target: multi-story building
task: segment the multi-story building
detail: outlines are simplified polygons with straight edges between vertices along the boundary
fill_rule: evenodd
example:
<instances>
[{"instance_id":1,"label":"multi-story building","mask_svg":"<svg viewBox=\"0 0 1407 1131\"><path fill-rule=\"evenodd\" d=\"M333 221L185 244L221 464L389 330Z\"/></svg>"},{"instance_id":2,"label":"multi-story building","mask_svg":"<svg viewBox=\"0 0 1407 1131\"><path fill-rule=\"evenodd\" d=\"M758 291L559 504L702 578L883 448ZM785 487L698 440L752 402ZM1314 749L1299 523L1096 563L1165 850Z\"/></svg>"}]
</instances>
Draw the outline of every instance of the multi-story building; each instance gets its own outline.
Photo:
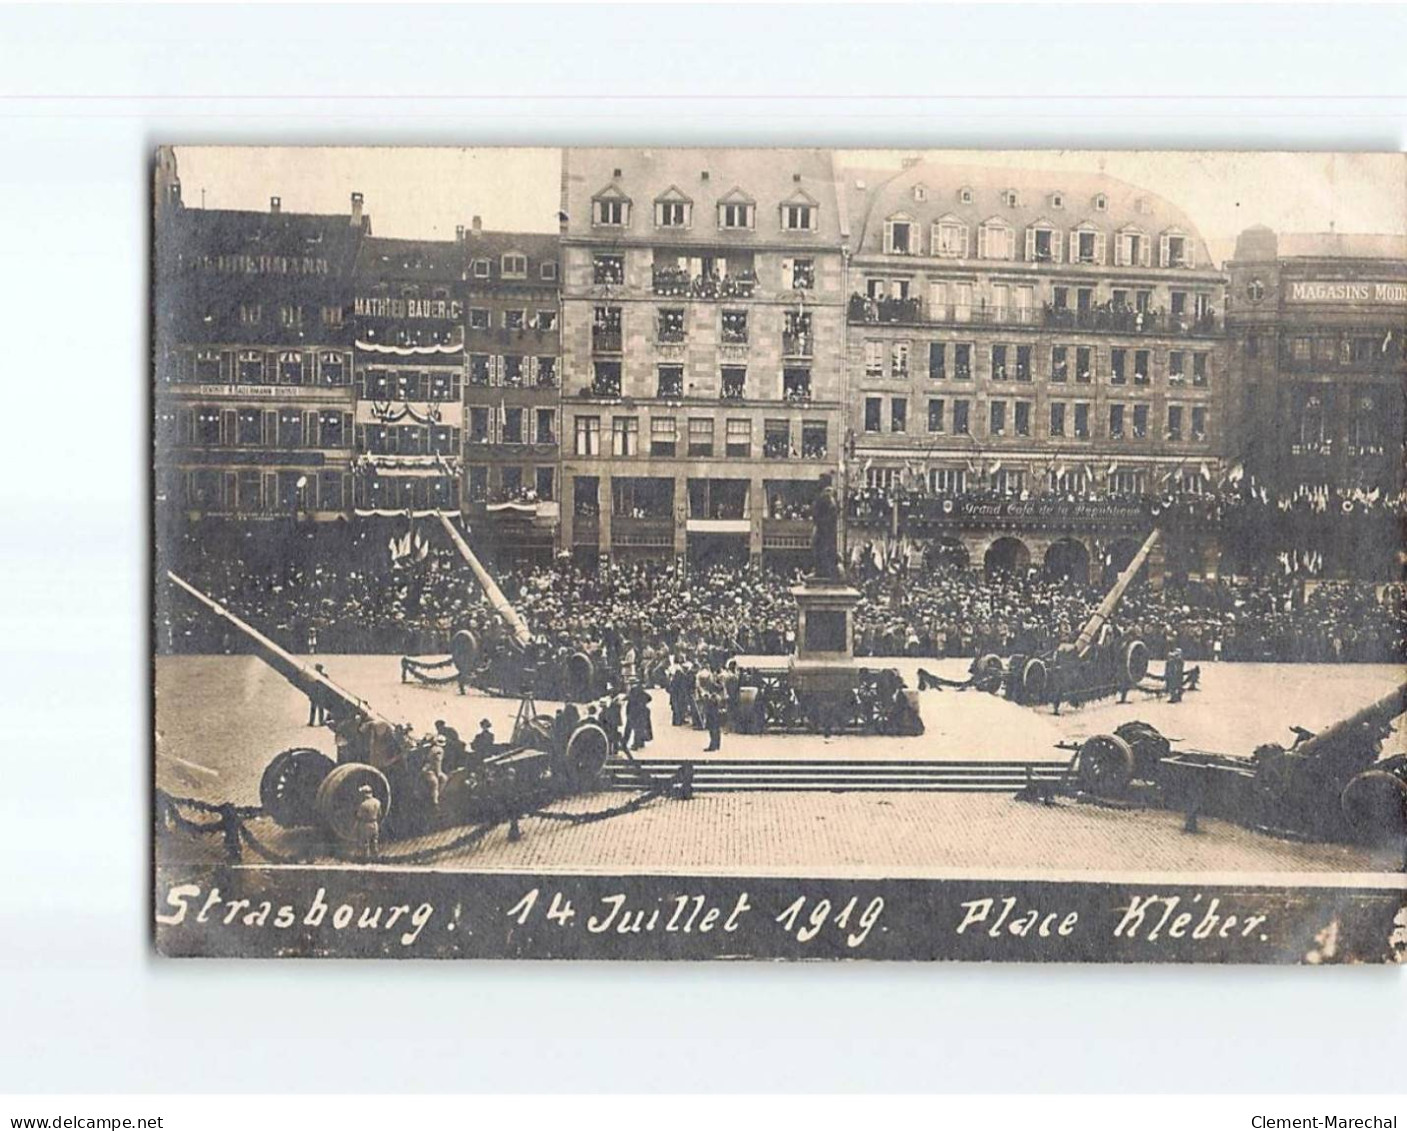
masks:
<instances>
[{"instance_id":1,"label":"multi-story building","mask_svg":"<svg viewBox=\"0 0 1407 1131\"><path fill-rule=\"evenodd\" d=\"M550 559L556 544L559 515L559 452L561 368L559 289L559 242L557 234L484 231L477 215L468 229L459 231L465 305L466 348L464 489L467 513L489 554L498 560L529 558Z\"/></svg>"},{"instance_id":2,"label":"multi-story building","mask_svg":"<svg viewBox=\"0 0 1407 1131\"><path fill-rule=\"evenodd\" d=\"M352 442L352 276L357 253L370 228L359 194L353 194L350 216L287 214L275 196L267 213L182 207L173 157L162 162L164 181L157 211L156 480L158 522L182 515L195 520L207 517L329 519L345 515L350 505Z\"/></svg>"},{"instance_id":3,"label":"multi-story building","mask_svg":"<svg viewBox=\"0 0 1407 1131\"><path fill-rule=\"evenodd\" d=\"M1136 508L1033 505L1042 496L1138 496L1214 485L1223 435L1219 409L1224 381L1223 280L1195 227L1177 208L1153 193L1105 176L909 161L900 171L845 170L841 180L854 234L849 276L850 486L906 487L932 496L914 508L924 530L976 564L1011 569L1044 562L1053 572L1084 575L1130 557L1144 526ZM869 536L860 513L850 540Z\"/></svg>"},{"instance_id":4,"label":"multi-story building","mask_svg":"<svg viewBox=\"0 0 1407 1131\"><path fill-rule=\"evenodd\" d=\"M588 561L605 552L622 557L685 555L702 561L793 554L810 546L809 509L821 472L838 466L843 426L845 300L842 246L844 231L830 154L819 151L571 149L562 156L563 544Z\"/></svg>"},{"instance_id":5,"label":"multi-story building","mask_svg":"<svg viewBox=\"0 0 1407 1131\"><path fill-rule=\"evenodd\" d=\"M1228 398L1234 440L1228 453L1278 496L1292 495L1298 488L1357 488L1389 495L1402 487L1403 390L1407 372L1407 240L1400 236L1333 233L1280 235L1262 226L1241 233L1231 262L1228 322L1231 341L1231 385Z\"/></svg>"},{"instance_id":6,"label":"multi-story building","mask_svg":"<svg viewBox=\"0 0 1407 1131\"><path fill-rule=\"evenodd\" d=\"M461 255L457 242L371 238L364 240L356 263L354 372L356 393L354 509L361 515L459 509L463 420L464 340Z\"/></svg>"}]
</instances>

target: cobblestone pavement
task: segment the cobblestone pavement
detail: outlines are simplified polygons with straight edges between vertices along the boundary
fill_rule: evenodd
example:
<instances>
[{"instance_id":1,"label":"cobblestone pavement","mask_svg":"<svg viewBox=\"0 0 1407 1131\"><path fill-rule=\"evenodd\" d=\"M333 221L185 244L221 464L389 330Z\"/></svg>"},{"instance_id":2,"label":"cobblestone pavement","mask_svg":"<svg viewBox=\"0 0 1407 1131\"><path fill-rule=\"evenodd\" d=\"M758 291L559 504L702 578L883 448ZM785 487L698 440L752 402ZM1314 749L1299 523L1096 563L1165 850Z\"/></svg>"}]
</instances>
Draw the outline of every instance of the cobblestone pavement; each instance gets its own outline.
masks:
<instances>
[{"instance_id":1,"label":"cobblestone pavement","mask_svg":"<svg viewBox=\"0 0 1407 1131\"><path fill-rule=\"evenodd\" d=\"M1053 808L1016 802L1007 794L817 793L700 795L690 802L658 800L637 812L590 825L569 826L528 818L521 842L508 843L502 829L462 856L441 858L434 867L583 870L809 870L846 868L949 873L958 870L1297 872L1371 871L1393 866L1353 847L1295 843L1204 818L1200 835L1182 832L1182 815L1157 811L1118 811L1063 802ZM1052 742L1111 729L1126 718L1144 718L1190 746L1247 754L1259 742L1286 738L1291 723L1318 728L1394 687L1401 670L1387 665L1217 665L1204 672L1204 689L1178 707L1150 699L1092 705L1058 719L975 692L924 692L923 707L929 733L919 739L816 739L781 736L725 737L722 756L729 758L1062 758ZM272 671L250 657L161 657L157 664L158 784L173 793L241 804L256 803L259 777L272 754L294 744L333 750L330 732L306 726L307 700ZM320 656L332 677L367 698L382 712L428 730L435 718L446 718L468 735L488 716L502 737L510 731L517 703L399 684L395 658ZM650 758L699 757L704 736L669 726L664 695L656 694L656 741L646 752ZM626 797L618 793L566 803L579 811L609 807Z\"/></svg>"}]
</instances>

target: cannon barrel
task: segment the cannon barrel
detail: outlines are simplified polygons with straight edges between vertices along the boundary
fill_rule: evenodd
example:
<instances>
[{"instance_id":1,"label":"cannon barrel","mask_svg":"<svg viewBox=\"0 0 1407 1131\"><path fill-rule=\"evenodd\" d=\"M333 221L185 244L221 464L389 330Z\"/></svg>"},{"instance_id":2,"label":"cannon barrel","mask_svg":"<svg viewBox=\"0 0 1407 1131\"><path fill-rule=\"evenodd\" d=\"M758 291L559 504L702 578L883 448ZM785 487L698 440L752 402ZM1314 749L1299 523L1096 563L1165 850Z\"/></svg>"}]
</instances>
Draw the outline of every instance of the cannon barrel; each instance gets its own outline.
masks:
<instances>
[{"instance_id":1,"label":"cannon barrel","mask_svg":"<svg viewBox=\"0 0 1407 1131\"><path fill-rule=\"evenodd\" d=\"M1358 729L1366 725L1384 725L1407 711L1407 681L1392 692L1305 740L1295 749L1295 753L1304 757L1321 756L1345 738L1353 736Z\"/></svg>"},{"instance_id":2,"label":"cannon barrel","mask_svg":"<svg viewBox=\"0 0 1407 1131\"><path fill-rule=\"evenodd\" d=\"M479 560L463 537L442 511L438 517L456 549L468 565L486 594L490 605L509 627L516 643L526 649L532 640L531 632L525 622L505 596L496 582Z\"/></svg>"},{"instance_id":3,"label":"cannon barrel","mask_svg":"<svg viewBox=\"0 0 1407 1131\"><path fill-rule=\"evenodd\" d=\"M300 660L248 624L229 610L171 571L167 571L167 578L215 615L238 631L253 644L259 657L303 693L318 696L325 705L340 704L346 715L389 724L385 719L374 711L362 700L336 683L311 665Z\"/></svg>"},{"instance_id":4,"label":"cannon barrel","mask_svg":"<svg viewBox=\"0 0 1407 1131\"><path fill-rule=\"evenodd\" d=\"M1160 529L1155 527L1126 567L1119 575L1113 585L1084 625L1075 641L1076 652L1082 658L1086 657L1102 626L1106 623L1129 586L1161 538Z\"/></svg>"}]
</instances>

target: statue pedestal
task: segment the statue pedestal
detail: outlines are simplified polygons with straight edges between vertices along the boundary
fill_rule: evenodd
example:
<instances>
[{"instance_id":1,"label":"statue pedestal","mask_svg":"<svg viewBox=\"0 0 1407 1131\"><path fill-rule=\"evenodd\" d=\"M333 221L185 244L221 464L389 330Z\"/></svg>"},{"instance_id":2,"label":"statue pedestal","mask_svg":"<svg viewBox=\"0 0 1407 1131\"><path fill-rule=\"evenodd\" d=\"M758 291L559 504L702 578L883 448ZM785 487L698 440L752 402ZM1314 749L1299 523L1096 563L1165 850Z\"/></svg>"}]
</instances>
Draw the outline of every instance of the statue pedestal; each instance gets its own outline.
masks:
<instances>
[{"instance_id":1,"label":"statue pedestal","mask_svg":"<svg viewBox=\"0 0 1407 1131\"><path fill-rule=\"evenodd\" d=\"M858 685L861 673L853 658L854 610L861 598L861 592L842 581L808 579L791 591L797 602L797 653L790 658L788 666L796 688L818 694L832 694L848 691Z\"/></svg>"}]
</instances>

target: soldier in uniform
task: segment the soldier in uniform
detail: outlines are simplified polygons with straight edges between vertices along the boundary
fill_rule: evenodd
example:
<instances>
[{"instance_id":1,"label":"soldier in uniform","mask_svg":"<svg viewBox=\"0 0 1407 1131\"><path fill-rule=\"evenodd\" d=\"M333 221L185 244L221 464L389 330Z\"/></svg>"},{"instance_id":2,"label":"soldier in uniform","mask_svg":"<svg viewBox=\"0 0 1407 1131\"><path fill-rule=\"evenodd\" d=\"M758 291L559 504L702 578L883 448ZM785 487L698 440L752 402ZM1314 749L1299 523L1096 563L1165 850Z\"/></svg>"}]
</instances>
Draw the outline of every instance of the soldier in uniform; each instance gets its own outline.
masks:
<instances>
[{"instance_id":1,"label":"soldier in uniform","mask_svg":"<svg viewBox=\"0 0 1407 1131\"><path fill-rule=\"evenodd\" d=\"M1164 674L1166 691L1169 703L1180 703L1183 697L1184 665L1183 653L1180 649L1174 648L1168 653Z\"/></svg>"},{"instance_id":2,"label":"soldier in uniform","mask_svg":"<svg viewBox=\"0 0 1407 1131\"><path fill-rule=\"evenodd\" d=\"M709 736L709 745L705 748L705 752L719 751L721 744L721 702L722 694L717 674L709 670L709 677L702 704L705 726Z\"/></svg>"},{"instance_id":3,"label":"soldier in uniform","mask_svg":"<svg viewBox=\"0 0 1407 1131\"><path fill-rule=\"evenodd\" d=\"M379 844L380 824L383 811L382 803L374 794L372 787L368 784L364 784L359 787L360 798L355 811L355 831L357 851L362 860L375 860L379 855Z\"/></svg>"},{"instance_id":4,"label":"soldier in uniform","mask_svg":"<svg viewBox=\"0 0 1407 1131\"><path fill-rule=\"evenodd\" d=\"M436 720L434 725L438 736L444 738L444 762L452 769L457 769L464 765L468 751L457 729L449 725L443 720Z\"/></svg>"}]
</instances>

